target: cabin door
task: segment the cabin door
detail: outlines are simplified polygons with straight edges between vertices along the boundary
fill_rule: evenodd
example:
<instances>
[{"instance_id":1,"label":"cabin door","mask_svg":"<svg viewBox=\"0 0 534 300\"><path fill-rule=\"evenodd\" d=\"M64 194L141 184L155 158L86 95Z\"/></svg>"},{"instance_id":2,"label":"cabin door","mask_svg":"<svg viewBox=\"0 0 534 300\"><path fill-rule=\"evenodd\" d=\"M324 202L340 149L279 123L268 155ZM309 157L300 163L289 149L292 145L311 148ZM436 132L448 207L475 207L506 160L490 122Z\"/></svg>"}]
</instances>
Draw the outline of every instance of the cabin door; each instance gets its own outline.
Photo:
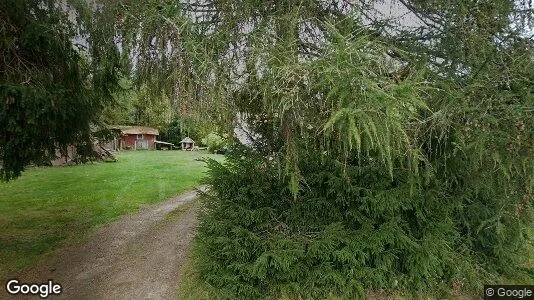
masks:
<instances>
[{"instance_id":1,"label":"cabin door","mask_svg":"<svg viewBox=\"0 0 534 300\"><path fill-rule=\"evenodd\" d=\"M136 149L148 149L148 141L144 140L136 140Z\"/></svg>"}]
</instances>

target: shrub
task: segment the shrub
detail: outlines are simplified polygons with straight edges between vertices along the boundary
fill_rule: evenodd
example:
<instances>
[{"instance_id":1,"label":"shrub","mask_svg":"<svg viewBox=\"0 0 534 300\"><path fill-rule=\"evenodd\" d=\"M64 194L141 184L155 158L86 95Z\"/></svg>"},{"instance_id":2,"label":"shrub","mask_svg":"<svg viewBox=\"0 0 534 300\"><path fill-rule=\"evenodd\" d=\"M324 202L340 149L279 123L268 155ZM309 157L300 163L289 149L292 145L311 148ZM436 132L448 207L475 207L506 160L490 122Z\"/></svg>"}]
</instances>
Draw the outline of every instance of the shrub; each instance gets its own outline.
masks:
<instances>
[{"instance_id":1,"label":"shrub","mask_svg":"<svg viewBox=\"0 0 534 300\"><path fill-rule=\"evenodd\" d=\"M445 179L438 176L424 184L414 184L412 175L395 168L396 176L392 181L387 170L376 165L372 159L360 159L355 155L348 158L346 164L323 152L314 150L301 150L299 168L302 182L306 182L299 191L299 196L296 200L289 189L291 177L279 175L284 166L278 158L260 156L247 148L235 147L223 163L208 159L210 192L203 199L206 210L202 214L198 237L199 248L201 252L200 273L203 279L229 298L251 299L286 296L309 299L318 299L334 296L350 299L363 297L368 289L387 290L400 290L406 293L442 296L450 292L449 287L456 286L467 292L481 290L481 285L496 280L497 276L521 271L521 253L525 248L523 228L531 227L532 211L528 204L524 204L521 215L517 214L517 205L524 202L523 195L517 195L507 208L499 204L505 195L497 189L489 190L482 187L477 191L444 185ZM470 185L469 180L462 180L462 185Z\"/></svg>"},{"instance_id":2,"label":"shrub","mask_svg":"<svg viewBox=\"0 0 534 300\"><path fill-rule=\"evenodd\" d=\"M209 134L200 142L208 147L208 152L213 153L217 152L220 150L225 146L225 142L223 138L219 135L213 132Z\"/></svg>"}]
</instances>

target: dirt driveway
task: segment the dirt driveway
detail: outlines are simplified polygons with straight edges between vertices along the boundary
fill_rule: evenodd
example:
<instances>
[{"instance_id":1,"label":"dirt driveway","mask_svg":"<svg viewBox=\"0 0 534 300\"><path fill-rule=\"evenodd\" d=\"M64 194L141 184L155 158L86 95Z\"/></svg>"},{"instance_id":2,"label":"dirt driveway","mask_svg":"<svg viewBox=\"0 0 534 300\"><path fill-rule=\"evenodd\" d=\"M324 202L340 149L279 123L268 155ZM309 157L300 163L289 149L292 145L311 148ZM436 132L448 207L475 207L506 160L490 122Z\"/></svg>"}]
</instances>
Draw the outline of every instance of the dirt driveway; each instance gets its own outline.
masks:
<instances>
[{"instance_id":1,"label":"dirt driveway","mask_svg":"<svg viewBox=\"0 0 534 300\"><path fill-rule=\"evenodd\" d=\"M197 191L191 191L153 206L147 206L138 213L121 217L120 219L98 230L82 243L65 249L58 254L55 260L46 263L20 277L22 282L46 282L50 279L61 284L64 292L58 297L50 297L55 299L175 299L178 288L178 281L181 268L185 262L196 229L197 221L198 204L192 202L197 195Z\"/></svg>"}]
</instances>

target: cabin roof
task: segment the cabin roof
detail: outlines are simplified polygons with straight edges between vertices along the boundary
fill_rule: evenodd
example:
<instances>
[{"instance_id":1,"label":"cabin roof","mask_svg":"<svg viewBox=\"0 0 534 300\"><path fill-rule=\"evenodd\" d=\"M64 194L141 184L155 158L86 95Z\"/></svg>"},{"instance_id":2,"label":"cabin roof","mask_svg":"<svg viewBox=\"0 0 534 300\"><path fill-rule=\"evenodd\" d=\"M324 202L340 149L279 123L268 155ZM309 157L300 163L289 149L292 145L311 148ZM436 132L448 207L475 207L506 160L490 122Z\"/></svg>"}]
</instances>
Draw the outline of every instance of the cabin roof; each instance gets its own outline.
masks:
<instances>
[{"instance_id":1,"label":"cabin roof","mask_svg":"<svg viewBox=\"0 0 534 300\"><path fill-rule=\"evenodd\" d=\"M113 129L117 129L121 130L122 134L144 134L155 135L159 135L159 131L156 129L151 127L141 126L129 126L115 125L110 127Z\"/></svg>"},{"instance_id":2,"label":"cabin roof","mask_svg":"<svg viewBox=\"0 0 534 300\"><path fill-rule=\"evenodd\" d=\"M190 137L186 137L181 141L179 142L181 143L194 143L194 142Z\"/></svg>"}]
</instances>

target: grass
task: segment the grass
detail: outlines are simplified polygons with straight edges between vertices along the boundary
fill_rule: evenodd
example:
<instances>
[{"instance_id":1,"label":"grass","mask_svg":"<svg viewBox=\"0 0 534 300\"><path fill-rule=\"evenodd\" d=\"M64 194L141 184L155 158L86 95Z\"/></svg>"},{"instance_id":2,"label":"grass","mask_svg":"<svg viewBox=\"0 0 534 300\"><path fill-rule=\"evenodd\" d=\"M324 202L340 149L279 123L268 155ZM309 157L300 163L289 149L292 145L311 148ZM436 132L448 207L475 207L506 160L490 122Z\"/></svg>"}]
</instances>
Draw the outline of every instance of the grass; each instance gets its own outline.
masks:
<instances>
[{"instance_id":1,"label":"grass","mask_svg":"<svg viewBox=\"0 0 534 300\"><path fill-rule=\"evenodd\" d=\"M181 205L173 210L166 214L163 220L161 221L166 222L170 222L174 221L175 222L181 218L184 214L194 207L199 205L197 200L195 199L191 201Z\"/></svg>"},{"instance_id":2,"label":"grass","mask_svg":"<svg viewBox=\"0 0 534 300\"><path fill-rule=\"evenodd\" d=\"M120 153L116 163L100 163L52 168L32 168L23 173L22 177L7 183L0 183L0 261L0 279L15 275L23 269L34 265L41 259L61 246L77 241L93 229L114 220L119 216L137 211L142 205L151 204L171 197L195 186L204 174L204 164L196 159L209 155L203 152L161 151L130 151Z\"/></svg>"}]
</instances>

